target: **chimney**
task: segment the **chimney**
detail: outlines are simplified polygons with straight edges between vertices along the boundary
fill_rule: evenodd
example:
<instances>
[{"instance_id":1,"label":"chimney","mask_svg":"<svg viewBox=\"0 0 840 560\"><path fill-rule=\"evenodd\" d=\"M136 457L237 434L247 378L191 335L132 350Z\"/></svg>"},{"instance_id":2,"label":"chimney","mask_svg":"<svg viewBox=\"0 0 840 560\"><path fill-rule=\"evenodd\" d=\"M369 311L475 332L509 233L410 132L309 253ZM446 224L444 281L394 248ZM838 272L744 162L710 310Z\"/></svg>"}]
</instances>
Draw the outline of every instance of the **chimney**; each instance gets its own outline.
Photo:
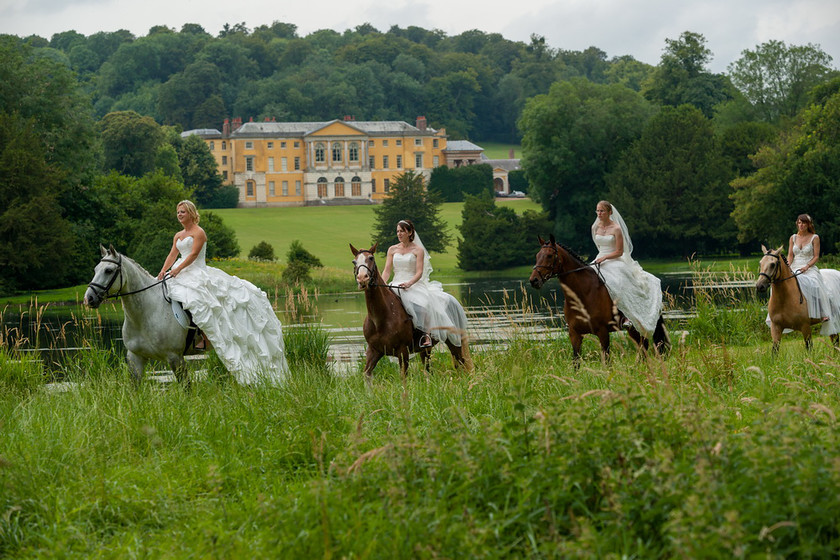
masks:
<instances>
[{"instance_id":1,"label":"chimney","mask_svg":"<svg viewBox=\"0 0 840 560\"><path fill-rule=\"evenodd\" d=\"M254 122L253 116L252 116L250 117L249 118L249 122Z\"/></svg>"},{"instance_id":2,"label":"chimney","mask_svg":"<svg viewBox=\"0 0 840 560\"><path fill-rule=\"evenodd\" d=\"M234 117L232 121L231 129L232 133L239 129L242 125L242 121L241 117Z\"/></svg>"},{"instance_id":3,"label":"chimney","mask_svg":"<svg viewBox=\"0 0 840 560\"><path fill-rule=\"evenodd\" d=\"M270 122L270 118L269 117L265 117L264 120L264 122Z\"/></svg>"},{"instance_id":4,"label":"chimney","mask_svg":"<svg viewBox=\"0 0 840 560\"><path fill-rule=\"evenodd\" d=\"M227 118L224 119L223 128L223 136L225 137L229 137L231 130L230 120Z\"/></svg>"},{"instance_id":5,"label":"chimney","mask_svg":"<svg viewBox=\"0 0 840 560\"><path fill-rule=\"evenodd\" d=\"M342 119L346 122L351 121L355 121L355 117L351 115L345 115Z\"/></svg>"},{"instance_id":6,"label":"chimney","mask_svg":"<svg viewBox=\"0 0 840 560\"><path fill-rule=\"evenodd\" d=\"M416 126L419 130L424 131L427 129L427 122L425 116L418 116L416 119Z\"/></svg>"},{"instance_id":7,"label":"chimney","mask_svg":"<svg viewBox=\"0 0 840 560\"><path fill-rule=\"evenodd\" d=\"M509 159L515 159L515 151L514 149L510 149L509 152Z\"/></svg>"}]
</instances>

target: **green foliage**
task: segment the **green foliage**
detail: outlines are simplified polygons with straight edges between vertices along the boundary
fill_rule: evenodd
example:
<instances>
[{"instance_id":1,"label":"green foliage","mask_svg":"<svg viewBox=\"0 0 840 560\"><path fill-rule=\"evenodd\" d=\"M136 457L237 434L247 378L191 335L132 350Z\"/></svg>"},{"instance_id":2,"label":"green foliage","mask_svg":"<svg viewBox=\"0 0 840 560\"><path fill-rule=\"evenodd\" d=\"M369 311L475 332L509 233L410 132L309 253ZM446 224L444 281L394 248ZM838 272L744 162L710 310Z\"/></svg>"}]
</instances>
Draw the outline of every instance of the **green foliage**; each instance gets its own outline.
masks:
<instances>
[{"instance_id":1,"label":"green foliage","mask_svg":"<svg viewBox=\"0 0 840 560\"><path fill-rule=\"evenodd\" d=\"M428 190L439 194L441 199L445 202L460 202L464 200L465 195L478 195L482 193L493 193L493 171L491 166L486 164L478 164L454 168L443 166L438 167L432 170L428 186Z\"/></svg>"},{"instance_id":2,"label":"green foliage","mask_svg":"<svg viewBox=\"0 0 840 560\"><path fill-rule=\"evenodd\" d=\"M821 239L821 249L825 252L837 251L840 240L840 203L837 194L840 190L840 144L836 141L840 127L840 93L834 93L821 105L814 105L802 114L802 124L779 137L778 141L759 150L752 159L758 169L755 174L735 179L732 183L735 206L733 216L738 226L738 239L743 242L766 241L768 245L777 246L785 243L792 232L796 216L801 213L811 214Z\"/></svg>"},{"instance_id":3,"label":"green foliage","mask_svg":"<svg viewBox=\"0 0 840 560\"><path fill-rule=\"evenodd\" d=\"M298 240L293 240L286 255L288 263L295 262L299 262L304 263L308 266L318 268L323 267L321 260L303 247L302 243Z\"/></svg>"},{"instance_id":4,"label":"green foliage","mask_svg":"<svg viewBox=\"0 0 840 560\"><path fill-rule=\"evenodd\" d=\"M410 219L420 235L424 245L429 252L444 252L450 241L445 224L439 216L442 202L436 193L428 191L424 184L423 176L410 169L396 177L390 188L390 195L378 206L374 208L375 217L373 243L378 244L378 250L384 253L392 245L397 243L396 230L397 223L401 220Z\"/></svg>"},{"instance_id":5,"label":"green foliage","mask_svg":"<svg viewBox=\"0 0 840 560\"><path fill-rule=\"evenodd\" d=\"M203 212L201 215L201 225L205 231L208 238L206 255L207 259L222 259L234 257L238 255L240 251L240 247L234 230L223 222L221 217L212 212Z\"/></svg>"},{"instance_id":6,"label":"green foliage","mask_svg":"<svg viewBox=\"0 0 840 560\"><path fill-rule=\"evenodd\" d=\"M463 211L463 222L459 228L462 238L458 243L458 266L464 270L497 270L532 263L537 249L536 240L539 234L545 235L553 228L546 214L527 211L520 217L510 208L496 206L494 198L487 194L476 196L467 195Z\"/></svg>"},{"instance_id":7,"label":"green foliage","mask_svg":"<svg viewBox=\"0 0 840 560\"><path fill-rule=\"evenodd\" d=\"M519 169L509 171L508 178L511 191L519 191L525 193L529 193L529 184L525 170Z\"/></svg>"},{"instance_id":8,"label":"green foliage","mask_svg":"<svg viewBox=\"0 0 840 560\"><path fill-rule=\"evenodd\" d=\"M653 71L643 85L642 91L646 98L659 104L676 107L685 104L692 105L701 111L707 118L712 118L716 106L733 98L733 87L726 76L721 74L713 74L706 71L706 67L711 58L711 52L706 46L706 38L701 34L687 31L682 33L678 40L666 39L666 47L659 66Z\"/></svg>"},{"instance_id":9,"label":"green foliage","mask_svg":"<svg viewBox=\"0 0 840 560\"><path fill-rule=\"evenodd\" d=\"M288 325L284 326L284 338L286 355L289 366L292 371L299 371L305 369L310 369L325 374L329 374L328 354L331 340L328 331L318 324L307 323L293 326Z\"/></svg>"},{"instance_id":10,"label":"green foliage","mask_svg":"<svg viewBox=\"0 0 840 560\"><path fill-rule=\"evenodd\" d=\"M311 281L310 272L310 266L306 263L302 261L289 261L282 274L283 281L288 285L301 284Z\"/></svg>"},{"instance_id":11,"label":"green foliage","mask_svg":"<svg viewBox=\"0 0 840 560\"><path fill-rule=\"evenodd\" d=\"M218 171L218 165L207 145L199 136L191 135L181 141L178 146L178 159L184 184L189 189L194 190L196 203L204 207L231 207L229 206L211 206L220 197L224 196L220 191L223 187L222 178Z\"/></svg>"},{"instance_id":12,"label":"green foliage","mask_svg":"<svg viewBox=\"0 0 840 560\"><path fill-rule=\"evenodd\" d=\"M548 95L539 95L530 100L523 111L520 127L523 132L523 153L522 164L530 184L529 195L541 204L555 223L554 233L567 244L573 247L587 247L591 244L590 229L594 208L598 200L604 198L606 193L605 177L615 166L623 151L639 136L653 109L638 93L619 85L597 85L583 79L554 84Z\"/></svg>"},{"instance_id":13,"label":"green foliage","mask_svg":"<svg viewBox=\"0 0 840 560\"><path fill-rule=\"evenodd\" d=\"M264 241L262 241L250 249L248 256L249 259L267 261L272 261L276 260L275 254L272 245Z\"/></svg>"},{"instance_id":14,"label":"green foliage","mask_svg":"<svg viewBox=\"0 0 840 560\"><path fill-rule=\"evenodd\" d=\"M732 249L735 243L736 226L730 216L733 206L728 181L732 173L721 153L710 123L697 108L687 105L676 108L666 107L647 124L640 138L625 151L614 173L609 176L609 200L619 208L632 234L635 254L649 256L708 254Z\"/></svg>"},{"instance_id":15,"label":"green foliage","mask_svg":"<svg viewBox=\"0 0 840 560\"><path fill-rule=\"evenodd\" d=\"M121 111L107 114L99 123L99 128L105 151L105 171L114 170L123 174L139 177L154 170L156 155L164 140L164 136L159 125L150 117L141 115L133 111Z\"/></svg>"},{"instance_id":16,"label":"green foliage","mask_svg":"<svg viewBox=\"0 0 840 560\"><path fill-rule=\"evenodd\" d=\"M758 111L761 119L770 123L778 122L782 118L791 118L807 106L809 92L816 86L838 73L830 67L832 58L817 45L787 46L784 41L772 40L757 46L755 50L745 49L739 59L729 65L728 69L733 83Z\"/></svg>"}]
</instances>

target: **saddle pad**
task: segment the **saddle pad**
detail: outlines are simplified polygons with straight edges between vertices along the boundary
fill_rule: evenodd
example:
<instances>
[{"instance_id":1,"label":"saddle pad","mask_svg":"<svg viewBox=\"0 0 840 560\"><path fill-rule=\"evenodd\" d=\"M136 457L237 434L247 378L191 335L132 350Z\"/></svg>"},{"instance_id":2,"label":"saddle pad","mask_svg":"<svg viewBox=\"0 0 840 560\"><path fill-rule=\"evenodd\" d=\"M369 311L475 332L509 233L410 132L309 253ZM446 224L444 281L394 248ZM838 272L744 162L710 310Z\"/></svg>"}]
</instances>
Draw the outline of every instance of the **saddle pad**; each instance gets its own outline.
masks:
<instances>
[{"instance_id":1,"label":"saddle pad","mask_svg":"<svg viewBox=\"0 0 840 560\"><path fill-rule=\"evenodd\" d=\"M184 329L188 329L190 325L190 320L182 306L181 303L175 300L171 300L171 306L174 316L178 322Z\"/></svg>"}]
</instances>

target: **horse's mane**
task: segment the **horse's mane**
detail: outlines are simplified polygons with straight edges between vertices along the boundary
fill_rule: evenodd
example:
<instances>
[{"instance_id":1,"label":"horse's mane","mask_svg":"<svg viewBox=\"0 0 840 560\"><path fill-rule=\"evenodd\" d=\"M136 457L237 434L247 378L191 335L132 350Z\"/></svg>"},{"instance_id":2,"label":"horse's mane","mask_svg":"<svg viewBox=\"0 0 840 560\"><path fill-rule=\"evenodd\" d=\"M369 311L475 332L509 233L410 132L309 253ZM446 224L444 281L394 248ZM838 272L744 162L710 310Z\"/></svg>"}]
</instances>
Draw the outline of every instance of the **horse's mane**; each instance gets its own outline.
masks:
<instances>
[{"instance_id":1,"label":"horse's mane","mask_svg":"<svg viewBox=\"0 0 840 560\"><path fill-rule=\"evenodd\" d=\"M127 261L131 263L139 269L143 273L150 277L154 278L154 276L146 270L143 266L133 259L122 253L116 250L112 252L109 250L108 252L109 256L116 257L118 256Z\"/></svg>"},{"instance_id":2,"label":"horse's mane","mask_svg":"<svg viewBox=\"0 0 840 560\"><path fill-rule=\"evenodd\" d=\"M569 247L559 242L555 242L555 245L565 250L572 258L577 260L579 264L583 265L588 263L585 259L579 255L573 250Z\"/></svg>"}]
</instances>

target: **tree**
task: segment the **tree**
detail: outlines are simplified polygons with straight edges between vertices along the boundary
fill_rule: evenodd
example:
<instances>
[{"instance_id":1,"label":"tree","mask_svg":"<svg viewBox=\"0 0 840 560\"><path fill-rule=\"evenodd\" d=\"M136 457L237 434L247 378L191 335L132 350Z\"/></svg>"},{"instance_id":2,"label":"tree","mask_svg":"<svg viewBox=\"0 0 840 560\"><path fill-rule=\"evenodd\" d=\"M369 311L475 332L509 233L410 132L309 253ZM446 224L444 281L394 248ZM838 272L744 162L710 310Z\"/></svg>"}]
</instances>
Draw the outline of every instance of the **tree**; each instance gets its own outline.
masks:
<instances>
[{"instance_id":1,"label":"tree","mask_svg":"<svg viewBox=\"0 0 840 560\"><path fill-rule=\"evenodd\" d=\"M194 191L197 204L204 207L209 207L214 203L219 190L223 187L223 180L218 171L218 166L216 161L205 142L198 135L189 135L178 145L178 156L181 172L186 187Z\"/></svg>"},{"instance_id":2,"label":"tree","mask_svg":"<svg viewBox=\"0 0 840 560\"><path fill-rule=\"evenodd\" d=\"M375 217L373 243L378 243L378 249L384 253L392 245L397 243L396 230L397 223L404 219L410 219L420 235L424 245L429 252L444 252L451 239L446 224L439 215L442 202L436 194L428 191L425 187L423 177L412 170L408 170L396 177L390 188L390 196L384 200L382 204L374 208Z\"/></svg>"},{"instance_id":3,"label":"tree","mask_svg":"<svg viewBox=\"0 0 840 560\"><path fill-rule=\"evenodd\" d=\"M458 244L458 266L464 270L496 270L526 264L533 261L536 250L537 235L546 234L551 231L552 225L547 214L527 211L521 217L510 208L496 206L495 199L486 193L477 196L467 195L462 213L462 223L459 227L462 237Z\"/></svg>"},{"instance_id":4,"label":"tree","mask_svg":"<svg viewBox=\"0 0 840 560\"><path fill-rule=\"evenodd\" d=\"M763 120L773 123L784 117L792 117L805 107L808 101L808 91L827 80L832 74L837 74L830 67L832 58L817 46L810 44L803 46L787 46L783 41L771 40L758 46L754 51L747 49L742 52L742 56L728 67L732 82L757 109Z\"/></svg>"},{"instance_id":5,"label":"tree","mask_svg":"<svg viewBox=\"0 0 840 560\"><path fill-rule=\"evenodd\" d=\"M155 169L155 160L158 149L163 142L164 136L159 125L150 117L145 117L133 111L121 111L107 114L99 123L99 127L105 151L105 170L112 170L132 176L139 177Z\"/></svg>"},{"instance_id":6,"label":"tree","mask_svg":"<svg viewBox=\"0 0 840 560\"><path fill-rule=\"evenodd\" d=\"M539 95L530 100L523 111L519 126L523 132L523 152L522 165L531 186L529 194L541 204L555 223L554 233L567 245L587 248L591 242L589 231L596 202L605 196L606 188L603 177L614 168L623 150L639 136L653 109L638 93L619 85L597 85L581 78L570 81L554 84L547 95Z\"/></svg>"},{"instance_id":7,"label":"tree","mask_svg":"<svg viewBox=\"0 0 840 560\"><path fill-rule=\"evenodd\" d=\"M738 239L746 244L762 241L774 246L785 244L797 214L806 213L811 215L820 235L822 252L840 251L840 143L836 142L840 134L840 92L826 98L824 103L812 106L801 113L802 124L779 136L776 143L762 147L752 158L758 169L754 174L732 180L734 205L733 216L738 227Z\"/></svg>"},{"instance_id":8,"label":"tree","mask_svg":"<svg viewBox=\"0 0 840 560\"><path fill-rule=\"evenodd\" d=\"M701 34L685 31L678 40L666 39L666 48L659 64L643 85L643 94L649 100L674 107L687 103L699 108L706 117L713 117L715 106L732 98L731 85L725 76L708 72L706 68L712 56L711 51L706 46L706 38Z\"/></svg>"},{"instance_id":9,"label":"tree","mask_svg":"<svg viewBox=\"0 0 840 560\"><path fill-rule=\"evenodd\" d=\"M710 122L695 107L684 105L677 108L666 107L648 123L639 139L626 150L614 172L608 176L609 193L607 198L619 208L631 232L636 254L643 256L688 256L694 253L707 254L735 249L735 224L730 216L733 206L729 196L730 167L721 154Z\"/></svg>"},{"instance_id":10,"label":"tree","mask_svg":"<svg viewBox=\"0 0 840 560\"><path fill-rule=\"evenodd\" d=\"M429 191L438 193L444 202L460 202L464 200L464 196L468 194L476 195L481 193L490 194L494 192L492 167L487 164L478 164L449 169L445 166L441 166L432 170L428 186Z\"/></svg>"},{"instance_id":11,"label":"tree","mask_svg":"<svg viewBox=\"0 0 840 560\"><path fill-rule=\"evenodd\" d=\"M273 246L265 241L262 241L250 249L248 256L248 258L253 260L272 261L276 260Z\"/></svg>"}]
</instances>

